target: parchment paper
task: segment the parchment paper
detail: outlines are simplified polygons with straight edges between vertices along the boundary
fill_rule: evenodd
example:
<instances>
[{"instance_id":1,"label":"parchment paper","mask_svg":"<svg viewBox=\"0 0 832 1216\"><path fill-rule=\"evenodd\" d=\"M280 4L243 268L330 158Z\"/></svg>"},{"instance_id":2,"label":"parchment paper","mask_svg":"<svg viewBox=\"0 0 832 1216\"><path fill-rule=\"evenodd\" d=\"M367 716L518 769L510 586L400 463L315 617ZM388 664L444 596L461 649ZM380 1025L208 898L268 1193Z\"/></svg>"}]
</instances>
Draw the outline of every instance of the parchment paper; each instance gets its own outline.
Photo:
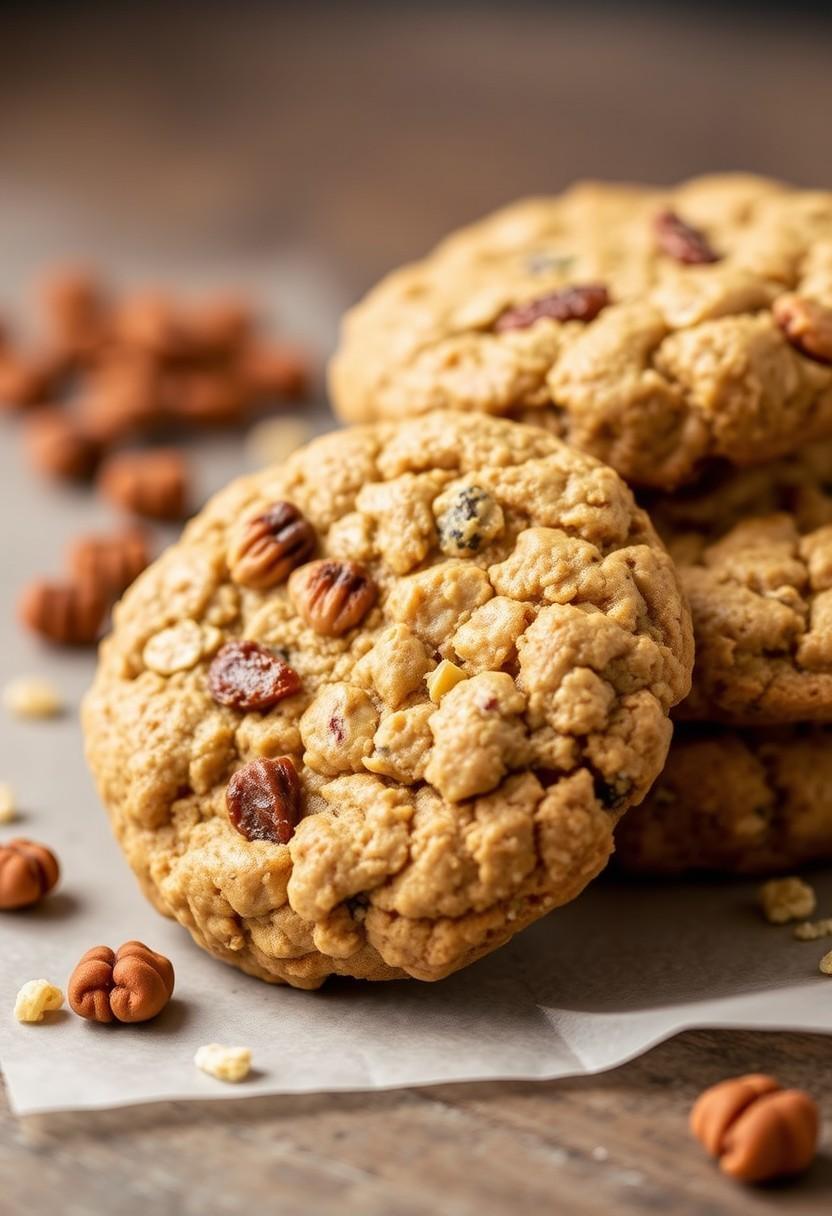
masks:
<instances>
[{"instance_id":1,"label":"parchment paper","mask_svg":"<svg viewBox=\"0 0 832 1216\"><path fill-rule=\"evenodd\" d=\"M58 892L33 911L0 915L0 1058L12 1106L19 1113L102 1107L167 1099L239 1097L248 1094L378 1088L491 1078L550 1078L608 1069L684 1028L709 1025L829 1031L832 1026L832 982L816 970L825 943L797 943L789 930L765 925L754 907L754 884L681 884L669 887L597 882L581 899L532 928L496 955L438 985L333 982L314 994L267 986L228 968L199 951L182 928L161 918L145 903L112 838L83 762L77 704L92 675L93 657L50 652L23 637L13 618L15 590L29 577L59 570L65 540L83 529L113 522L90 494L38 486L23 468L13 424L3 423L0 433L1 552L0 682L20 673L42 672L63 688L70 709L56 722L1 721L0 779L13 783L23 810L19 821L0 831L0 839L23 833L55 847L65 874ZM156 1021L137 1027L87 1024L64 1009L41 1025L18 1025L11 1014L15 995L23 981L43 976L63 987L80 954L95 943L116 946L128 938L140 938L170 956L178 974L174 1000ZM299 333L328 344L342 303L313 264L278 259L253 267L215 268L214 279L258 285ZM212 1041L247 1045L253 1049L255 1070L241 1086L227 1086L195 1070L195 1048ZM201 444L196 454L205 493L245 467L240 442L223 438ZM817 877L821 914L832 914L832 871Z\"/></svg>"}]
</instances>

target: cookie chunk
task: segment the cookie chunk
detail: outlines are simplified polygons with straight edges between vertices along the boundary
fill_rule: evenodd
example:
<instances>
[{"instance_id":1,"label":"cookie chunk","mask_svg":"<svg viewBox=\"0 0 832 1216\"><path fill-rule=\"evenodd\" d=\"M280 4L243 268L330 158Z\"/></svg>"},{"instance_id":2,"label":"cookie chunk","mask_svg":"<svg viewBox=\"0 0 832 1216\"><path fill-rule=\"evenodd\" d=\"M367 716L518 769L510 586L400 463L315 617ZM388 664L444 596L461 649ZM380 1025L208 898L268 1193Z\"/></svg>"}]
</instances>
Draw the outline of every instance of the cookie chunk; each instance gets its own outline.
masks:
<instances>
[{"instance_id":1,"label":"cookie chunk","mask_svg":"<svg viewBox=\"0 0 832 1216\"><path fill-rule=\"evenodd\" d=\"M705 871L745 874L787 873L800 865L832 860L832 728L800 726L746 731L715 727L678 727L664 771L643 804L629 813L616 830L615 866L634 873L668 875Z\"/></svg>"},{"instance_id":2,"label":"cookie chunk","mask_svg":"<svg viewBox=\"0 0 832 1216\"><path fill-rule=\"evenodd\" d=\"M401 418L445 407L537 422L610 464L635 485L670 488L695 479L702 465L717 458L741 467L771 460L832 431L832 193L796 190L763 179L738 175L699 178L671 189L581 183L559 197L523 200L449 237L426 259L393 272L345 317L340 347L330 366L330 386L337 410L346 421Z\"/></svg>"},{"instance_id":3,"label":"cookie chunk","mask_svg":"<svg viewBox=\"0 0 832 1216\"><path fill-rule=\"evenodd\" d=\"M120 605L83 712L88 756L117 836L147 895L212 954L262 979L311 988L333 973L377 980L405 976L435 980L485 954L541 915L576 896L607 862L616 821L645 794L664 762L670 734L668 711L689 689L693 637L674 567L628 488L613 471L540 429L443 411L406 422L378 424L325 436L278 466L235 481L187 526L182 539L141 576ZM165 665L147 663L160 634L173 654ZM255 553L266 576L253 578L240 552Z\"/></svg>"}]
</instances>

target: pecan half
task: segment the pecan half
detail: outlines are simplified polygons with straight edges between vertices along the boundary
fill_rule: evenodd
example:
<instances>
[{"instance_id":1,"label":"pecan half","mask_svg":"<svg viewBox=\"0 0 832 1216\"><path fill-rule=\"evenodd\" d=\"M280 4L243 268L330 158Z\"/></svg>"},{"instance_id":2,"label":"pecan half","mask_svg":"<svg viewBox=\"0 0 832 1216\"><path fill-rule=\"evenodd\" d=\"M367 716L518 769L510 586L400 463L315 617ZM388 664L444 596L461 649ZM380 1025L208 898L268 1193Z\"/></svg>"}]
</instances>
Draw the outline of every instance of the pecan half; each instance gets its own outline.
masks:
<instances>
[{"instance_id":1,"label":"pecan half","mask_svg":"<svg viewBox=\"0 0 832 1216\"><path fill-rule=\"evenodd\" d=\"M339 636L355 626L361 621L375 602L378 592L377 586L362 565L352 561L338 561L325 559L309 563L294 572L289 580L289 594L298 613L315 632L325 636Z\"/></svg>"},{"instance_id":2,"label":"pecan half","mask_svg":"<svg viewBox=\"0 0 832 1216\"><path fill-rule=\"evenodd\" d=\"M58 408L46 408L38 411L26 425L24 437L30 461L37 472L53 478L73 480L85 480L93 471L100 454L99 445L86 434L75 418Z\"/></svg>"},{"instance_id":3,"label":"pecan half","mask_svg":"<svg viewBox=\"0 0 832 1216\"><path fill-rule=\"evenodd\" d=\"M144 1022L158 1015L167 1004L174 990L174 968L167 958L138 941L128 941L115 952L105 946L94 947L85 953L72 973L68 984L67 999L71 1009L82 1018L104 1023L114 1020L125 1023Z\"/></svg>"},{"instance_id":4,"label":"pecan half","mask_svg":"<svg viewBox=\"0 0 832 1216\"><path fill-rule=\"evenodd\" d=\"M91 581L103 589L112 597L119 597L150 562L147 541L143 533L136 528L129 528L117 533L108 535L87 534L77 538L72 544L68 553L68 566L74 578L80 582Z\"/></svg>"},{"instance_id":5,"label":"pecan half","mask_svg":"<svg viewBox=\"0 0 832 1216\"><path fill-rule=\"evenodd\" d=\"M801 353L810 358L823 363L832 363L832 309L812 299L791 292L777 298L773 305L773 317L790 343Z\"/></svg>"},{"instance_id":6,"label":"pecan half","mask_svg":"<svg viewBox=\"0 0 832 1216\"><path fill-rule=\"evenodd\" d=\"M316 547L316 533L311 524L294 504L286 501L278 501L247 522L229 548L228 563L232 579L237 583L258 590L266 589L285 581L293 570L311 557Z\"/></svg>"},{"instance_id":7,"label":"pecan half","mask_svg":"<svg viewBox=\"0 0 832 1216\"><path fill-rule=\"evenodd\" d=\"M672 210L666 210L655 216L654 227L657 244L660 250L677 261L686 264L705 264L717 262L720 258L701 231L688 223Z\"/></svg>"},{"instance_id":8,"label":"pecan half","mask_svg":"<svg viewBox=\"0 0 832 1216\"><path fill-rule=\"evenodd\" d=\"M58 862L51 850L44 845L24 838L15 838L0 846L0 910L12 910L30 906L38 902L53 889L58 881L60 872Z\"/></svg>"},{"instance_id":9,"label":"pecan half","mask_svg":"<svg viewBox=\"0 0 832 1216\"><path fill-rule=\"evenodd\" d=\"M570 320L591 321L611 302L607 288L600 283L570 286L517 306L506 309L495 321L494 328L497 332L526 328L543 318L564 322Z\"/></svg>"},{"instance_id":10,"label":"pecan half","mask_svg":"<svg viewBox=\"0 0 832 1216\"><path fill-rule=\"evenodd\" d=\"M107 460L101 471L98 484L102 494L116 506L139 515L161 520L179 520L186 512L187 472L183 456L174 449L156 449L154 450L118 453Z\"/></svg>"},{"instance_id":11,"label":"pecan half","mask_svg":"<svg viewBox=\"0 0 832 1216\"><path fill-rule=\"evenodd\" d=\"M219 651L211 663L208 677L209 687L214 700L223 705L246 711L268 709L279 701L300 691L302 682L296 671L269 649L253 641L242 640L228 642Z\"/></svg>"},{"instance_id":12,"label":"pecan half","mask_svg":"<svg viewBox=\"0 0 832 1216\"><path fill-rule=\"evenodd\" d=\"M19 616L22 623L33 632L49 641L64 645L89 645L96 641L107 611L108 599L103 589L93 580L86 579L65 583L54 583L40 579L25 588L19 603Z\"/></svg>"},{"instance_id":13,"label":"pecan half","mask_svg":"<svg viewBox=\"0 0 832 1216\"><path fill-rule=\"evenodd\" d=\"M229 819L234 828L249 841L259 840L285 844L291 839L300 816L301 802L301 790L300 781L292 759L288 755L274 759L263 759L250 762L233 774L227 788L226 800Z\"/></svg>"}]
</instances>

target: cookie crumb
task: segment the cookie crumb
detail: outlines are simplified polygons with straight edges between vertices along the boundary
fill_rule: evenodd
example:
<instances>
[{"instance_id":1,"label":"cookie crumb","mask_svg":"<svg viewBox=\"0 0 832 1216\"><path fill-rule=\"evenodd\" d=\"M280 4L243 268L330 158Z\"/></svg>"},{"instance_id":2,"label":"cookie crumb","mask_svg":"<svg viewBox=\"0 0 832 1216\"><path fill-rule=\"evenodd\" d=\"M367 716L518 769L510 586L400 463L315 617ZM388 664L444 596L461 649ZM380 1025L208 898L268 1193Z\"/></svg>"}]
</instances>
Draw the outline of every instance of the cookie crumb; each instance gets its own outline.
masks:
<instances>
[{"instance_id":1,"label":"cookie crumb","mask_svg":"<svg viewBox=\"0 0 832 1216\"><path fill-rule=\"evenodd\" d=\"M813 941L826 936L832 936L832 917L820 919L816 921L806 921L795 926L793 933L794 938L801 941Z\"/></svg>"},{"instance_id":2,"label":"cookie crumb","mask_svg":"<svg viewBox=\"0 0 832 1216\"><path fill-rule=\"evenodd\" d=\"M61 1008L64 998L63 991L45 979L29 980L22 986L17 995L14 1008L14 1016L20 1023L38 1023L43 1021L45 1013L55 1011Z\"/></svg>"},{"instance_id":3,"label":"cookie crumb","mask_svg":"<svg viewBox=\"0 0 832 1216\"><path fill-rule=\"evenodd\" d=\"M235 1083L244 1080L250 1072L252 1052L248 1047L230 1046L213 1043L199 1047L194 1057L194 1063L198 1068L220 1080Z\"/></svg>"},{"instance_id":4,"label":"cookie crumb","mask_svg":"<svg viewBox=\"0 0 832 1216\"><path fill-rule=\"evenodd\" d=\"M425 677L429 697L434 703L439 704L444 695L459 683L467 678L466 673L450 660L443 659L436 668Z\"/></svg>"},{"instance_id":5,"label":"cookie crumb","mask_svg":"<svg viewBox=\"0 0 832 1216\"><path fill-rule=\"evenodd\" d=\"M16 818L17 810L14 795L12 788L8 783L0 782L0 824L6 824L11 822Z\"/></svg>"},{"instance_id":6,"label":"cookie crumb","mask_svg":"<svg viewBox=\"0 0 832 1216\"><path fill-rule=\"evenodd\" d=\"M812 914L816 907L816 895L814 889L800 878L793 876L769 881L760 886L759 897L764 916L771 924L784 924L791 920L804 919Z\"/></svg>"},{"instance_id":7,"label":"cookie crumb","mask_svg":"<svg viewBox=\"0 0 832 1216\"><path fill-rule=\"evenodd\" d=\"M245 450L249 463L255 468L262 468L272 464L282 463L295 451L309 441L312 433L309 425L299 418L289 417L266 419L254 425L246 435Z\"/></svg>"},{"instance_id":8,"label":"cookie crumb","mask_svg":"<svg viewBox=\"0 0 832 1216\"><path fill-rule=\"evenodd\" d=\"M3 702L7 710L16 717L33 719L55 717L63 711L64 705L62 697L53 684L44 678L33 676L21 676L8 682L3 689Z\"/></svg>"}]
</instances>

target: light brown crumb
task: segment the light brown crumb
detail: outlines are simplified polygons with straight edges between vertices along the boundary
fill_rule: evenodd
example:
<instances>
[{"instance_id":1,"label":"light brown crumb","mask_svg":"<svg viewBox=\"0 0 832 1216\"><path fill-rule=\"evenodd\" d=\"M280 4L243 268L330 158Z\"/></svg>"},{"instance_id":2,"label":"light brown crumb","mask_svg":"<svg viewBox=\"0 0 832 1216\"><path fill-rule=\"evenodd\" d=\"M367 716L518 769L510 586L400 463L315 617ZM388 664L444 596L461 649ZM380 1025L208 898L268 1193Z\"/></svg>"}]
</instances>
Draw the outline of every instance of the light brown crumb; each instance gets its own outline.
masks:
<instances>
[{"instance_id":1,"label":"light brown crumb","mask_svg":"<svg viewBox=\"0 0 832 1216\"><path fill-rule=\"evenodd\" d=\"M7 710L16 717L33 719L54 717L63 711L64 705L61 695L52 683L43 678L35 676L22 676L9 681L3 689L3 701Z\"/></svg>"},{"instance_id":2,"label":"light brown crumb","mask_svg":"<svg viewBox=\"0 0 832 1216\"><path fill-rule=\"evenodd\" d=\"M793 931L793 935L797 940L806 941L813 941L826 936L832 936L832 917L820 919L814 922L808 921L796 925Z\"/></svg>"},{"instance_id":3,"label":"light brown crumb","mask_svg":"<svg viewBox=\"0 0 832 1216\"><path fill-rule=\"evenodd\" d=\"M194 1063L198 1068L220 1080L234 1083L242 1081L250 1073L252 1052L248 1047L230 1046L213 1043L199 1047L194 1057Z\"/></svg>"},{"instance_id":4,"label":"light brown crumb","mask_svg":"<svg viewBox=\"0 0 832 1216\"><path fill-rule=\"evenodd\" d=\"M6 824L11 822L16 818L17 810L13 791L10 785L4 782L0 782L0 824Z\"/></svg>"},{"instance_id":5,"label":"light brown crumb","mask_svg":"<svg viewBox=\"0 0 832 1216\"><path fill-rule=\"evenodd\" d=\"M760 886L759 894L762 910L765 917L771 924L784 924L791 920L806 919L816 910L816 895L814 889L798 877L788 877L780 879L773 879Z\"/></svg>"},{"instance_id":6,"label":"light brown crumb","mask_svg":"<svg viewBox=\"0 0 832 1216\"><path fill-rule=\"evenodd\" d=\"M14 1015L20 1023L42 1023L45 1013L57 1010L62 1006L64 998L63 991L45 979L29 980L22 986L17 995L14 1008Z\"/></svg>"},{"instance_id":7,"label":"light brown crumb","mask_svg":"<svg viewBox=\"0 0 832 1216\"><path fill-rule=\"evenodd\" d=\"M819 970L824 974L832 976L832 951L828 951L821 959L819 963Z\"/></svg>"},{"instance_id":8,"label":"light brown crumb","mask_svg":"<svg viewBox=\"0 0 832 1216\"><path fill-rule=\"evenodd\" d=\"M265 419L251 428L246 437L245 443L248 460L255 469L283 462L295 451L308 442L311 437L311 431L307 423L295 417Z\"/></svg>"}]
</instances>

